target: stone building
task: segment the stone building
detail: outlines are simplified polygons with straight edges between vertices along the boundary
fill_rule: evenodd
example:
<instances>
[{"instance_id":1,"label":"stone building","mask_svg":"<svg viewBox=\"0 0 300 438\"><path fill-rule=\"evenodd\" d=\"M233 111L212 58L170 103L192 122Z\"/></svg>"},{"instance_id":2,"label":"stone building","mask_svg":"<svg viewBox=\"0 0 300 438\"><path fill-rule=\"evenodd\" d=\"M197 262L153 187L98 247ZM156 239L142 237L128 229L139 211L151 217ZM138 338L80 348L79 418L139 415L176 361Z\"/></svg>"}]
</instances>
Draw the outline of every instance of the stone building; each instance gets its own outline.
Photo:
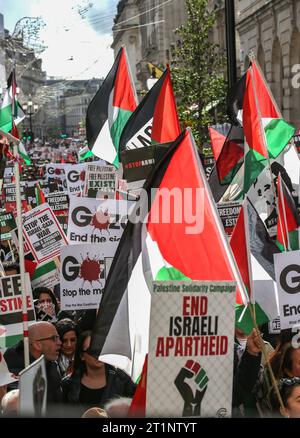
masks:
<instances>
[{"instance_id":1,"label":"stone building","mask_svg":"<svg viewBox=\"0 0 300 438\"><path fill-rule=\"evenodd\" d=\"M298 127L300 123L300 80L299 76L300 68L300 0L236 0L237 18L237 30L240 40L240 61L244 70L248 64L248 53L254 52L271 88L279 108L286 119Z\"/></svg>"},{"instance_id":2,"label":"stone building","mask_svg":"<svg viewBox=\"0 0 300 438\"><path fill-rule=\"evenodd\" d=\"M160 6L161 2L154 0L121 0L118 4L113 29L113 34L114 40L112 46L116 55L123 43L126 47L135 83L138 92L147 89L146 81L150 76L147 63L150 62L162 68L169 62L172 45L176 44L176 37L174 30L182 24L186 20L185 4L184 0L174 0L171 2L165 2Z\"/></svg>"}]
</instances>

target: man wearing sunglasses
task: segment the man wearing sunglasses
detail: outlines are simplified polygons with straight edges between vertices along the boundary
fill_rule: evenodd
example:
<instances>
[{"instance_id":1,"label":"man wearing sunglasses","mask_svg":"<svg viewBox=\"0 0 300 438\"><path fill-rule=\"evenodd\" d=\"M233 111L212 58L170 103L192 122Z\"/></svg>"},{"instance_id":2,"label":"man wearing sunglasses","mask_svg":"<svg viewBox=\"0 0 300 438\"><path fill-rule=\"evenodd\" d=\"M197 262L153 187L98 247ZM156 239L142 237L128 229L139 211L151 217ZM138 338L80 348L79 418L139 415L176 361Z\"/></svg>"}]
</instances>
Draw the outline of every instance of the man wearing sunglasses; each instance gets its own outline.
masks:
<instances>
[{"instance_id":1,"label":"man wearing sunglasses","mask_svg":"<svg viewBox=\"0 0 300 438\"><path fill-rule=\"evenodd\" d=\"M33 323L29 327L29 340L30 362L32 363L42 355L44 356L46 364L47 386L47 405L50 406L62 402L61 376L59 370L58 365L56 361L58 357L61 345L61 342L56 329L54 325L48 322L41 321ZM23 341L20 341L17 345L6 350L4 356L9 370L17 375L25 368L24 361L24 352Z\"/></svg>"}]
</instances>

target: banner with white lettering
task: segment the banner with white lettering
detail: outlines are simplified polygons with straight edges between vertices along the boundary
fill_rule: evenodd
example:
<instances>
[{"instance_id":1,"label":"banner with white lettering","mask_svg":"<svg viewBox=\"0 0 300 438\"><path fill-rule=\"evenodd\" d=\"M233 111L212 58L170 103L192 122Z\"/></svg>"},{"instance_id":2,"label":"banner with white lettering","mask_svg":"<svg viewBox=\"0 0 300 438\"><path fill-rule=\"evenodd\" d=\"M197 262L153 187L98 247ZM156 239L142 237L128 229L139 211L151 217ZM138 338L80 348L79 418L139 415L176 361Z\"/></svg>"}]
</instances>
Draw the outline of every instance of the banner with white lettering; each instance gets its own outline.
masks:
<instances>
[{"instance_id":1,"label":"banner with white lettering","mask_svg":"<svg viewBox=\"0 0 300 438\"><path fill-rule=\"evenodd\" d=\"M61 192L56 192L47 194L45 197L46 201L50 207L51 209L56 215L61 214L67 211L69 207L69 196L67 192L65 192L59 191Z\"/></svg>"},{"instance_id":2,"label":"banner with white lettering","mask_svg":"<svg viewBox=\"0 0 300 438\"><path fill-rule=\"evenodd\" d=\"M227 235L231 236L232 233L237 221L242 205L242 203L237 201L234 201L230 202L218 203L217 206L218 212L224 228Z\"/></svg>"},{"instance_id":3,"label":"banner with white lettering","mask_svg":"<svg viewBox=\"0 0 300 438\"><path fill-rule=\"evenodd\" d=\"M275 274L277 286L279 306L280 324L281 330L294 327L295 326L300 326L300 269L300 251L290 251L277 254L274 255Z\"/></svg>"},{"instance_id":4,"label":"banner with white lettering","mask_svg":"<svg viewBox=\"0 0 300 438\"><path fill-rule=\"evenodd\" d=\"M69 245L61 248L61 272L60 277L61 299L61 310L68 310L98 309L102 296L107 276L114 256L116 251L116 246L115 242L107 241L97 245L87 244L81 244L76 246L76 251L74 251L74 246Z\"/></svg>"},{"instance_id":5,"label":"banner with white lettering","mask_svg":"<svg viewBox=\"0 0 300 438\"><path fill-rule=\"evenodd\" d=\"M114 242L117 246L127 222L128 216L128 210L133 204L132 202L123 200L100 200L92 198L83 198L71 197L70 201L68 227L68 240L70 244L83 243L97 243Z\"/></svg>"},{"instance_id":6,"label":"banner with white lettering","mask_svg":"<svg viewBox=\"0 0 300 438\"><path fill-rule=\"evenodd\" d=\"M67 240L54 214L48 204L44 203L29 212L22 215L23 221L23 232L34 256L38 263L43 263L59 255L61 245L67 244Z\"/></svg>"},{"instance_id":7,"label":"banner with white lettering","mask_svg":"<svg viewBox=\"0 0 300 438\"><path fill-rule=\"evenodd\" d=\"M146 412L148 417L230 417L231 413L233 374L233 361L235 310L235 295L236 287L233 282L204 282L174 282L154 282L151 303L147 387L147 395Z\"/></svg>"}]
</instances>

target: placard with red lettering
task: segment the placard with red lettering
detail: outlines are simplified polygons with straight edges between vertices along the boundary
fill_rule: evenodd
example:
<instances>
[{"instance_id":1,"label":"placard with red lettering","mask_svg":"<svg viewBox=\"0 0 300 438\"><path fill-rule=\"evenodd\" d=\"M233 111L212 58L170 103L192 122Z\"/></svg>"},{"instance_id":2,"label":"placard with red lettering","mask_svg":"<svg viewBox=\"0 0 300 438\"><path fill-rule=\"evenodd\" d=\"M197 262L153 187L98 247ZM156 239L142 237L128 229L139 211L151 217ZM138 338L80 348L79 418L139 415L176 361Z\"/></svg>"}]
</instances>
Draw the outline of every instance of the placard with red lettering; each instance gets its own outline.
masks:
<instances>
[{"instance_id":1,"label":"placard with red lettering","mask_svg":"<svg viewBox=\"0 0 300 438\"><path fill-rule=\"evenodd\" d=\"M31 250L35 258L38 263L43 263L60 255L60 247L67 244L67 239L58 222L54 214L48 204L44 203L22 216L23 220L23 231Z\"/></svg>"},{"instance_id":2,"label":"placard with red lettering","mask_svg":"<svg viewBox=\"0 0 300 438\"><path fill-rule=\"evenodd\" d=\"M232 396L235 307L235 295L236 287L234 282L181 282L177 281L169 282L153 282L153 290L151 304L147 384L147 398L146 409L147 417L230 417Z\"/></svg>"}]
</instances>

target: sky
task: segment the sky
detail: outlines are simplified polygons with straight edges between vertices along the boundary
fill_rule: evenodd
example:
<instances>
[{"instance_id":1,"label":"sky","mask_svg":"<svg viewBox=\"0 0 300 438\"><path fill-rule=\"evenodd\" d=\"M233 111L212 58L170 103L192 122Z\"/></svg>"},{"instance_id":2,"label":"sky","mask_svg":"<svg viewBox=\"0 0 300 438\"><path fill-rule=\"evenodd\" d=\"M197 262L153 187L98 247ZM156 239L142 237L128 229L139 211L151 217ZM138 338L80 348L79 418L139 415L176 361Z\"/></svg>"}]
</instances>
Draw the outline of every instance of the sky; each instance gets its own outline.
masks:
<instances>
[{"instance_id":1,"label":"sky","mask_svg":"<svg viewBox=\"0 0 300 438\"><path fill-rule=\"evenodd\" d=\"M48 77L52 76L73 79L88 79L94 77L105 77L113 64L113 51L110 47L112 40L112 33L113 19L116 13L116 6L119 0L29 0L25 1L19 0L0 0L0 11L4 16L4 27L12 33L18 20L24 17L41 17L46 25L40 34L40 38L47 47L39 56L43 61L42 67Z\"/></svg>"}]
</instances>

